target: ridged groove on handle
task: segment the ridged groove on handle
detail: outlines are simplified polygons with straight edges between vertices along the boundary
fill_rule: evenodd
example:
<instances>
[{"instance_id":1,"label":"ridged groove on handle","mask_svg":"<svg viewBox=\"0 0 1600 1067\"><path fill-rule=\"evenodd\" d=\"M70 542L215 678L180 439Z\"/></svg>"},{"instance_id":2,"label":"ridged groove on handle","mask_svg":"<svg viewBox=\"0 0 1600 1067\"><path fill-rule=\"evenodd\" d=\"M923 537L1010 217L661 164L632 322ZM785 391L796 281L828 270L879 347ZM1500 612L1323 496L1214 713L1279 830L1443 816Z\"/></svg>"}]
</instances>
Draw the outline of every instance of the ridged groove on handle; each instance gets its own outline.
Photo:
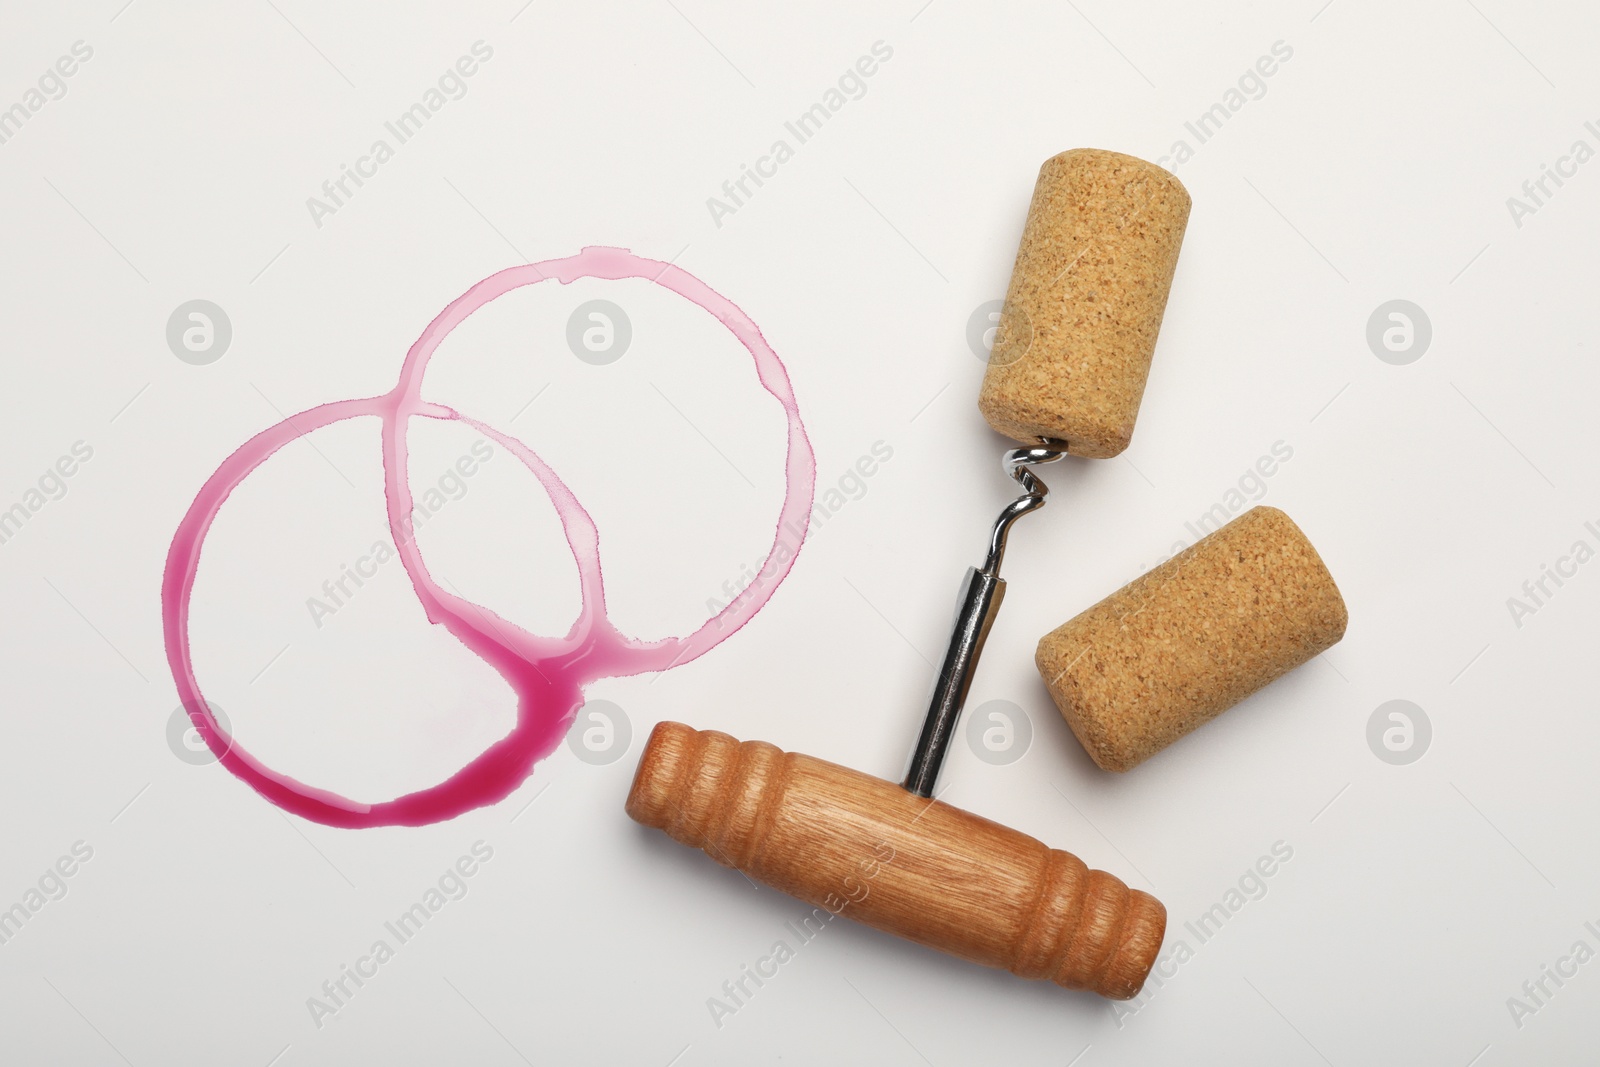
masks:
<instances>
[{"instance_id":1,"label":"ridged groove on handle","mask_svg":"<svg viewBox=\"0 0 1600 1067\"><path fill-rule=\"evenodd\" d=\"M1093 989L1115 999L1129 998L1138 992L1161 945L1165 927L1166 909L1152 895L1131 888L1107 872L1090 869L1073 854L1051 849L1042 873L1040 894L1018 948L1015 972L1027 977L1046 978L1068 988Z\"/></svg>"},{"instance_id":2,"label":"ridged groove on handle","mask_svg":"<svg viewBox=\"0 0 1600 1067\"><path fill-rule=\"evenodd\" d=\"M679 842L704 851L723 865L741 869L754 862L763 815L771 817L779 794L771 788L784 777L788 756L775 746L761 741L741 742L722 732L694 730L680 723L662 722L652 731L627 801L626 812L640 823L660 829Z\"/></svg>"}]
</instances>

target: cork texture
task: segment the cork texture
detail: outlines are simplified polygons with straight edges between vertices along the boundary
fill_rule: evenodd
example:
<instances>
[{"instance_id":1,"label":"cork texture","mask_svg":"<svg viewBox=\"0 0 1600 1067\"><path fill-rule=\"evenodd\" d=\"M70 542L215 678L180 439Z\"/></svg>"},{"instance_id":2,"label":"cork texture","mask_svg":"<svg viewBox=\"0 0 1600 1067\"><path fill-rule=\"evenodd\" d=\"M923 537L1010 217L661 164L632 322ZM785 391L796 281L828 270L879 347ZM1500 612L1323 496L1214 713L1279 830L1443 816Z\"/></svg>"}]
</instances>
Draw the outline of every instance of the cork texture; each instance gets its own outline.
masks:
<instances>
[{"instance_id":1,"label":"cork texture","mask_svg":"<svg viewBox=\"0 0 1600 1067\"><path fill-rule=\"evenodd\" d=\"M1347 608L1329 572L1305 535L1283 511L1257 506L1140 577L1044 637L1037 647L1036 664L1066 722L1095 762L1106 770L1126 771L1340 640L1347 626Z\"/></svg>"},{"instance_id":2,"label":"cork texture","mask_svg":"<svg viewBox=\"0 0 1600 1067\"><path fill-rule=\"evenodd\" d=\"M1041 167L980 394L980 411L995 430L1027 445L1043 438L1065 441L1074 455L1103 458L1120 454L1131 440L1191 206L1189 194L1175 177L1158 166L1130 156L1097 149L1074 149L1050 158Z\"/></svg>"}]
</instances>

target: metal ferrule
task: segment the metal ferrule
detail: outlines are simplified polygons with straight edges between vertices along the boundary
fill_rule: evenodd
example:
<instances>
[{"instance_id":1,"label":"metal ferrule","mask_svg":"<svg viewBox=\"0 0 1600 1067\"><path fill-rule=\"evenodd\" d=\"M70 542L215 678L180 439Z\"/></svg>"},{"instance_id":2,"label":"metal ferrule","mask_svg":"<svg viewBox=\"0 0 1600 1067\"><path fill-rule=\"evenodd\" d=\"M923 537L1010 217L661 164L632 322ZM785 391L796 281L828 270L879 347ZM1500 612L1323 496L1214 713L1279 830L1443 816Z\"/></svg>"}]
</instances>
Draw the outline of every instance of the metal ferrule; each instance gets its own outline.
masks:
<instances>
[{"instance_id":1,"label":"metal ferrule","mask_svg":"<svg viewBox=\"0 0 1600 1067\"><path fill-rule=\"evenodd\" d=\"M1004 596L1005 584L999 573L1011 527L1019 517L1043 506L1049 489L1030 468L1035 465L1056 461L1066 454L1065 443L1043 441L1040 447L1009 450L1002 459L1005 471L1024 488L1024 495L1006 506L993 525L984 566L969 568L959 595L951 636L936 677L930 705L902 784L906 790L923 797L932 797L969 690L982 649Z\"/></svg>"}]
</instances>

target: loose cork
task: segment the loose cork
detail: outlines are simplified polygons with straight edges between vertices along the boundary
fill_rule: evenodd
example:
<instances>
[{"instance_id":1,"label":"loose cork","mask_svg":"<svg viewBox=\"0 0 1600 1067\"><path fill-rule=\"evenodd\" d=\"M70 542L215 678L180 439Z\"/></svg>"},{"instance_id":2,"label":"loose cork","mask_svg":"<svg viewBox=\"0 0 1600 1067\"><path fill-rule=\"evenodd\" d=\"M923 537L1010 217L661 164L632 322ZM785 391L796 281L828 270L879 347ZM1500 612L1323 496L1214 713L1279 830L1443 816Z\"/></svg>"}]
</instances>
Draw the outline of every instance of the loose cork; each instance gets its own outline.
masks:
<instances>
[{"instance_id":1,"label":"loose cork","mask_svg":"<svg viewBox=\"0 0 1600 1067\"><path fill-rule=\"evenodd\" d=\"M1097 458L1114 457L1128 446L1144 391L1192 200L1182 184L1166 170L1134 157L1097 149L1074 149L1050 158L1041 167L980 394L980 411L995 430L1025 444L1044 438L1065 441L1073 454Z\"/></svg>"},{"instance_id":2,"label":"loose cork","mask_svg":"<svg viewBox=\"0 0 1600 1067\"><path fill-rule=\"evenodd\" d=\"M1105 770L1126 771L1339 641L1347 628L1347 609L1330 574L1306 536L1283 511L1257 506L1140 577L1044 637L1037 647L1036 664L1064 718L1094 761Z\"/></svg>"}]
</instances>

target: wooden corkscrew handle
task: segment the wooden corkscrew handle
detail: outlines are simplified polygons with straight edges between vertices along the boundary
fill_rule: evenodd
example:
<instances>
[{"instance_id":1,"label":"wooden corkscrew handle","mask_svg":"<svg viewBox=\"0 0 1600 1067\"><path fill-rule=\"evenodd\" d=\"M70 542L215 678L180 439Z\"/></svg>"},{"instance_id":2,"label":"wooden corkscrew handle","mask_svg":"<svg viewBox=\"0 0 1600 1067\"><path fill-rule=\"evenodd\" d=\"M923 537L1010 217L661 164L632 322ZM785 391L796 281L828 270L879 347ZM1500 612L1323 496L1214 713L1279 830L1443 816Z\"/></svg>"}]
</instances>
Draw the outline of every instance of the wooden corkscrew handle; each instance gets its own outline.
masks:
<instances>
[{"instance_id":1,"label":"wooden corkscrew handle","mask_svg":"<svg viewBox=\"0 0 1600 1067\"><path fill-rule=\"evenodd\" d=\"M740 742L726 734L662 721L649 737L627 800L629 816L805 902L973 962L1121 1000L1137 995L1162 944L1167 912L1157 899L1029 836L939 801L921 798L887 781L759 741Z\"/></svg>"}]
</instances>

